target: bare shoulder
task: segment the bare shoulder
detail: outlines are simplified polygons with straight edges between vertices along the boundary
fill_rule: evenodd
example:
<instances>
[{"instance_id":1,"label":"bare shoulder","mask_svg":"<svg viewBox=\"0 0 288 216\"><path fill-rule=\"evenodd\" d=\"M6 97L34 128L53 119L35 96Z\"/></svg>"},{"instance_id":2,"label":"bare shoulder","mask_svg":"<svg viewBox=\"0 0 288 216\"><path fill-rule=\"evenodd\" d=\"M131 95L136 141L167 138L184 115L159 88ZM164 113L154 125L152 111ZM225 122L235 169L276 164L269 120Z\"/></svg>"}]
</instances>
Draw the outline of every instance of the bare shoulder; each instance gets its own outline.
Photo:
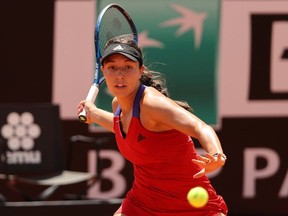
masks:
<instances>
[{"instance_id":1,"label":"bare shoulder","mask_svg":"<svg viewBox=\"0 0 288 216\"><path fill-rule=\"evenodd\" d=\"M194 137L196 136L195 132L195 128L203 127L203 122L196 116L190 112L180 106L173 100L163 95L155 89L155 90L151 88L147 88L144 95L141 105L140 119L144 127L150 130L155 131L163 131L173 129L177 130Z\"/></svg>"},{"instance_id":2,"label":"bare shoulder","mask_svg":"<svg viewBox=\"0 0 288 216\"><path fill-rule=\"evenodd\" d=\"M162 94L152 87L147 87L144 93L140 106L141 111L140 113L140 117L142 124L145 128L150 130L153 131L163 131L172 129L173 128L165 123L169 117L174 111L175 113L175 108L178 109L179 107L174 101L167 97Z\"/></svg>"},{"instance_id":3,"label":"bare shoulder","mask_svg":"<svg viewBox=\"0 0 288 216\"><path fill-rule=\"evenodd\" d=\"M169 108L171 105L171 108L175 107L176 103L171 99L165 96L154 88L152 87L146 87L146 90L145 90L142 102L142 105L144 109L150 109L158 111L160 110Z\"/></svg>"}]
</instances>

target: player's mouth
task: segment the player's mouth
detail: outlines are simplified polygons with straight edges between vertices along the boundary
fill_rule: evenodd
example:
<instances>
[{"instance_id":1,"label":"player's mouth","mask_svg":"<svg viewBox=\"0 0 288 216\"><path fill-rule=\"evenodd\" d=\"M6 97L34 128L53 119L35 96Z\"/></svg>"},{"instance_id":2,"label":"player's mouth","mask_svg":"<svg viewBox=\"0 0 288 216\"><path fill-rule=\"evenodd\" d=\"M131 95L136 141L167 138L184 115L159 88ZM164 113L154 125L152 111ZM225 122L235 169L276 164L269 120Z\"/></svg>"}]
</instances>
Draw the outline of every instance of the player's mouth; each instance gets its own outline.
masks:
<instances>
[{"instance_id":1,"label":"player's mouth","mask_svg":"<svg viewBox=\"0 0 288 216\"><path fill-rule=\"evenodd\" d=\"M114 86L117 88L123 88L127 86L122 84L118 84Z\"/></svg>"}]
</instances>

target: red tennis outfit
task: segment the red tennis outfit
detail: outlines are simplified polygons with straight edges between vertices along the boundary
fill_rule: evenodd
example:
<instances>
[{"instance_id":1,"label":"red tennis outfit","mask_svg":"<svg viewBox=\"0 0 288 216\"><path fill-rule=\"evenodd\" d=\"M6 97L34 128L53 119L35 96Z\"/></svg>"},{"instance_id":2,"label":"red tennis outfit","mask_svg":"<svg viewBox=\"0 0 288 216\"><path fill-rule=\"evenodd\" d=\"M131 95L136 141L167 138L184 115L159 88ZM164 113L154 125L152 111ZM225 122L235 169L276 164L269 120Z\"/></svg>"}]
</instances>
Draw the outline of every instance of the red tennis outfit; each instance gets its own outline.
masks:
<instances>
[{"instance_id":1,"label":"red tennis outfit","mask_svg":"<svg viewBox=\"0 0 288 216\"><path fill-rule=\"evenodd\" d=\"M193 142L190 137L176 130L171 130L163 132L153 132L146 129L142 126L139 117L140 109L139 105L145 86L141 85L134 100L133 115L126 138L121 130L120 119L121 108L119 106L114 116L114 129L118 147L123 156L128 160L133 163L134 169L134 181L131 189L127 194L121 206L116 213L121 213L127 216L202 216L215 216L220 213L227 214L227 207L222 197L217 195L208 178L204 176L198 179L194 179L193 175L201 169L191 161L196 157L196 153ZM189 190L196 186L201 186L208 190L209 196L209 200L206 206L202 208L193 208L188 202L186 197Z\"/></svg>"}]
</instances>

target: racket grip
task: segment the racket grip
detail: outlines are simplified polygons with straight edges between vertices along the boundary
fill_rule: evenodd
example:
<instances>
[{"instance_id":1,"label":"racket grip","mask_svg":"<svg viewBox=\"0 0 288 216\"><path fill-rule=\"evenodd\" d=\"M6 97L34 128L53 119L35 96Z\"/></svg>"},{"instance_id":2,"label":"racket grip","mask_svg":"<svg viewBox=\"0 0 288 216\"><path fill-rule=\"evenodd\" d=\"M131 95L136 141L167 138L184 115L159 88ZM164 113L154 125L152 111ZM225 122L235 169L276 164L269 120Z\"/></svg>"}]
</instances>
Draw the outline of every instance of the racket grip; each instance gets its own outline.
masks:
<instances>
[{"instance_id":1,"label":"racket grip","mask_svg":"<svg viewBox=\"0 0 288 216\"><path fill-rule=\"evenodd\" d=\"M89 101L95 102L97 96L99 91L99 85L95 84L93 84L90 88L90 89L86 98L86 100L91 100Z\"/></svg>"},{"instance_id":2,"label":"racket grip","mask_svg":"<svg viewBox=\"0 0 288 216\"><path fill-rule=\"evenodd\" d=\"M95 84L93 84L90 88L90 89L86 98L86 100L88 100L94 102L95 102L97 96L99 91L99 85ZM84 122L86 122L87 121L86 112L85 108L83 108L82 112L79 113L78 117L79 121Z\"/></svg>"}]
</instances>

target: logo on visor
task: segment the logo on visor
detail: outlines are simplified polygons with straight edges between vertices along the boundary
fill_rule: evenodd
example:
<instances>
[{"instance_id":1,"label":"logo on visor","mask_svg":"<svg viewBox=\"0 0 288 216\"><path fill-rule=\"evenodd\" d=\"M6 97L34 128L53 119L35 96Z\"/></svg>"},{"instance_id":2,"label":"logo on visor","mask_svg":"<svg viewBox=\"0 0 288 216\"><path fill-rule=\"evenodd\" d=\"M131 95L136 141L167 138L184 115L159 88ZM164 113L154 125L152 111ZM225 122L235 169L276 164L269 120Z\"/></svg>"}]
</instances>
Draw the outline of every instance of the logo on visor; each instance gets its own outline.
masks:
<instances>
[{"instance_id":1,"label":"logo on visor","mask_svg":"<svg viewBox=\"0 0 288 216\"><path fill-rule=\"evenodd\" d=\"M113 50L115 51L116 50L124 50L121 45L116 46Z\"/></svg>"}]
</instances>

